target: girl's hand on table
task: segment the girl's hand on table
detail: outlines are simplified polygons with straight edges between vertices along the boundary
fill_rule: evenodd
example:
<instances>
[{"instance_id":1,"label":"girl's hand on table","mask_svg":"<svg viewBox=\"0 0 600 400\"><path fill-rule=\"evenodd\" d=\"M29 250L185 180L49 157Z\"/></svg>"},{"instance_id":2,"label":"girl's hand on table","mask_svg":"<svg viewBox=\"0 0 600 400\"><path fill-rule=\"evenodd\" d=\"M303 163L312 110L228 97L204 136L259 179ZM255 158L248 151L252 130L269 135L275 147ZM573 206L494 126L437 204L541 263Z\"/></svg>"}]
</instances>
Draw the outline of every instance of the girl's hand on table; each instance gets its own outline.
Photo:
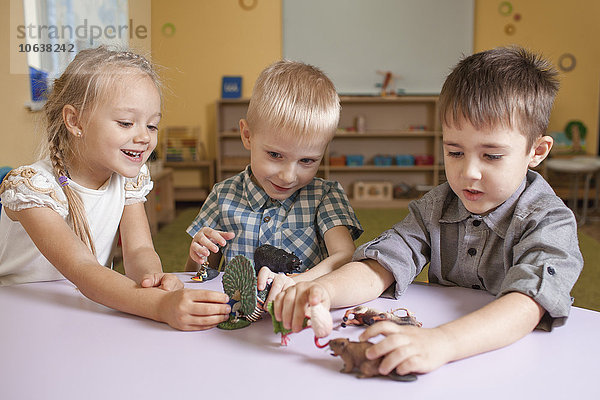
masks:
<instances>
[{"instance_id":1,"label":"girl's hand on table","mask_svg":"<svg viewBox=\"0 0 600 400\"><path fill-rule=\"evenodd\" d=\"M166 293L163 301L159 304L158 317L160 321L165 322L174 328L185 331L204 330L212 328L222 322L228 320L231 307L226 303L230 300L226 294L218 292L206 290L182 289Z\"/></svg>"},{"instance_id":2,"label":"girl's hand on table","mask_svg":"<svg viewBox=\"0 0 600 400\"><path fill-rule=\"evenodd\" d=\"M183 289L184 285L178 277L172 274L166 273L154 273L144 275L141 281L140 285L145 288L156 287L162 289L166 291L173 291Z\"/></svg>"}]
</instances>

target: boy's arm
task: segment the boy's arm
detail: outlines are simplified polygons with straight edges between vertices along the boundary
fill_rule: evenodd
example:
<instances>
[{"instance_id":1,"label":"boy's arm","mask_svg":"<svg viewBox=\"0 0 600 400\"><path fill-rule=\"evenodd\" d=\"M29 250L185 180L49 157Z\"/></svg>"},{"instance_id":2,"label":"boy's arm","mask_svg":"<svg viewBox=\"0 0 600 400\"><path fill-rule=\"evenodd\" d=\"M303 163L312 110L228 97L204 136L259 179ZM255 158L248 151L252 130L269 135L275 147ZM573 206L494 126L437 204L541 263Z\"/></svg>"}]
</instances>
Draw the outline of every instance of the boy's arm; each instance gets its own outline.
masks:
<instances>
[{"instance_id":1,"label":"boy's arm","mask_svg":"<svg viewBox=\"0 0 600 400\"><path fill-rule=\"evenodd\" d=\"M340 225L327 230L324 235L324 240L329 256L310 269L303 273L296 275L292 278L296 283L306 281L313 280L330 272L351 261L353 253L356 249L348 228L345 226Z\"/></svg>"},{"instance_id":2,"label":"boy's arm","mask_svg":"<svg viewBox=\"0 0 600 400\"><path fill-rule=\"evenodd\" d=\"M303 320L308 306L323 303L326 309L356 305L376 298L389 286L394 282L394 275L373 260L365 260L348 263L329 273L309 282L301 282L294 286L288 288L278 295L274 303L274 311L276 319L282 322L285 328L297 332L303 329Z\"/></svg>"},{"instance_id":3,"label":"boy's arm","mask_svg":"<svg viewBox=\"0 0 600 400\"><path fill-rule=\"evenodd\" d=\"M531 332L539 322L545 310L531 298L519 292L511 292L497 299L478 310L451 322L432 329L401 326L386 322L376 324L370 327L359 337L363 341L381 334L387 337L367 351L367 358L374 359L385 356L380 367L380 373L387 374L395 369L398 374L419 373L429 372L449 362L461 359L500 348L515 342Z\"/></svg>"}]
</instances>

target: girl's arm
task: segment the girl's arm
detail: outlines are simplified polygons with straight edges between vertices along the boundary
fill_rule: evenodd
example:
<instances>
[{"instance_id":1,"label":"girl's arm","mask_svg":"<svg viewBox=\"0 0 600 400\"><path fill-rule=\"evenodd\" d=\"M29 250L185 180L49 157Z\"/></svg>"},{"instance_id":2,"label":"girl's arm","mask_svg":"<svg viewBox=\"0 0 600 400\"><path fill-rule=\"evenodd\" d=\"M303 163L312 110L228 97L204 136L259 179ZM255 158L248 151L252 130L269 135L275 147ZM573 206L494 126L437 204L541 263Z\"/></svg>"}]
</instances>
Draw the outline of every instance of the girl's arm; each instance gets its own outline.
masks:
<instances>
[{"instance_id":1,"label":"girl's arm","mask_svg":"<svg viewBox=\"0 0 600 400\"><path fill-rule=\"evenodd\" d=\"M174 290L183 288L183 284L178 278L173 275L163 273L161 262L159 257L154 248L145 210L143 202L137 203L125 206L119 227L121 238L124 268L127 276L144 287L157 286L167 290Z\"/></svg>"},{"instance_id":2,"label":"girl's arm","mask_svg":"<svg viewBox=\"0 0 600 400\"><path fill-rule=\"evenodd\" d=\"M58 214L49 208L42 207L22 210L17 212L6 209L7 214L12 220L19 221L39 250L53 266L70 281L75 284L83 295L96 302L115 309L166 323L178 329L187 330L207 329L227 319L230 308L226 303L228 299L225 294L203 290L188 290L166 291L156 288L142 288L129 278L99 264L92 253Z\"/></svg>"}]
</instances>

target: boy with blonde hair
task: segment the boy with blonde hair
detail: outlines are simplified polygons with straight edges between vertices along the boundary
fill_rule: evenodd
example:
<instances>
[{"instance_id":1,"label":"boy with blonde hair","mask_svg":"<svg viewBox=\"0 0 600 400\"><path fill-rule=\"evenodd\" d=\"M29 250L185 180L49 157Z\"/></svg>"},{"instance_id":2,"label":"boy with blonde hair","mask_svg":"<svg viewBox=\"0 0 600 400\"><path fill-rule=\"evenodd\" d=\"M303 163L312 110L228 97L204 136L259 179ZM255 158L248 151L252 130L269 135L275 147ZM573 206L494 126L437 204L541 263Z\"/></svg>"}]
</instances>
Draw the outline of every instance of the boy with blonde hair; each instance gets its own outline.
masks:
<instances>
[{"instance_id":1,"label":"boy with blonde hair","mask_svg":"<svg viewBox=\"0 0 600 400\"><path fill-rule=\"evenodd\" d=\"M572 302L570 292L582 270L583 260L578 246L577 227L574 216L540 175L530 169L544 160L553 145L552 138L545 135L553 102L558 89L557 74L548 62L521 48L511 47L484 51L461 60L446 80L441 92L439 105L442 124L445 168L448 181L409 205L410 215L377 238L357 249L352 262L312 282L298 284L277 295L274 308L276 317L295 332L301 330L306 306L323 302L326 307L350 306L373 299L394 283L395 297L401 296L409 284L427 264L429 281L436 284L461 286L487 291L497 296L495 300L478 310L449 323L430 329L400 326L387 322L372 325L360 336L363 341L381 334L387 337L368 349L367 357L373 359L383 357L379 373L387 374L394 370L399 374L426 373L446 363L505 346L518 340L536 328L548 329L565 324Z\"/></svg>"},{"instance_id":2,"label":"boy with blonde hair","mask_svg":"<svg viewBox=\"0 0 600 400\"><path fill-rule=\"evenodd\" d=\"M361 235L362 229L340 184L315 177L328 144L332 139L338 124L340 111L339 98L332 82L318 68L298 62L284 60L275 63L263 70L256 82L250 101L246 119L240 120L240 132L244 147L251 152L251 164L242 172L215 185L194 221L186 230L193 238L186 270L194 270L208 258L211 265L218 266L221 256L227 261L240 253L253 260L254 250L261 245L269 244L295 254L302 261L302 271L309 270L292 278L272 273L264 267L259 274L259 289L264 289L267 280L274 279L268 300L285 288L298 281L314 279L350 261L355 248L353 241Z\"/></svg>"}]
</instances>

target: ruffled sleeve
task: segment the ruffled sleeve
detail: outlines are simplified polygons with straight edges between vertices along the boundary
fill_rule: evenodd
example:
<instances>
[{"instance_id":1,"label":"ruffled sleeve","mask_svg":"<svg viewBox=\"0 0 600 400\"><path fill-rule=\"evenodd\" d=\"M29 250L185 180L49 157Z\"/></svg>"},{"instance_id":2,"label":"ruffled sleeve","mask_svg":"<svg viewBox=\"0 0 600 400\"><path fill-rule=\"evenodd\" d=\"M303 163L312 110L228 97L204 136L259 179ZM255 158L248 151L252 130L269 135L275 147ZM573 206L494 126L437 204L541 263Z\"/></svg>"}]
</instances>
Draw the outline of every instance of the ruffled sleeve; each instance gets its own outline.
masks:
<instances>
[{"instance_id":1,"label":"ruffled sleeve","mask_svg":"<svg viewBox=\"0 0 600 400\"><path fill-rule=\"evenodd\" d=\"M2 206L14 211L37 207L49 207L55 211L64 218L68 215L68 203L65 194L54 176L49 172L43 169L39 169L34 165L20 167L13 170L6 176L0 187L0 199Z\"/></svg>"},{"instance_id":2,"label":"ruffled sleeve","mask_svg":"<svg viewBox=\"0 0 600 400\"><path fill-rule=\"evenodd\" d=\"M153 189L153 183L151 180L149 171L147 166L143 165L138 175L134 178L126 178L124 183L125 187L125 205L129 205L146 201L146 195Z\"/></svg>"}]
</instances>

